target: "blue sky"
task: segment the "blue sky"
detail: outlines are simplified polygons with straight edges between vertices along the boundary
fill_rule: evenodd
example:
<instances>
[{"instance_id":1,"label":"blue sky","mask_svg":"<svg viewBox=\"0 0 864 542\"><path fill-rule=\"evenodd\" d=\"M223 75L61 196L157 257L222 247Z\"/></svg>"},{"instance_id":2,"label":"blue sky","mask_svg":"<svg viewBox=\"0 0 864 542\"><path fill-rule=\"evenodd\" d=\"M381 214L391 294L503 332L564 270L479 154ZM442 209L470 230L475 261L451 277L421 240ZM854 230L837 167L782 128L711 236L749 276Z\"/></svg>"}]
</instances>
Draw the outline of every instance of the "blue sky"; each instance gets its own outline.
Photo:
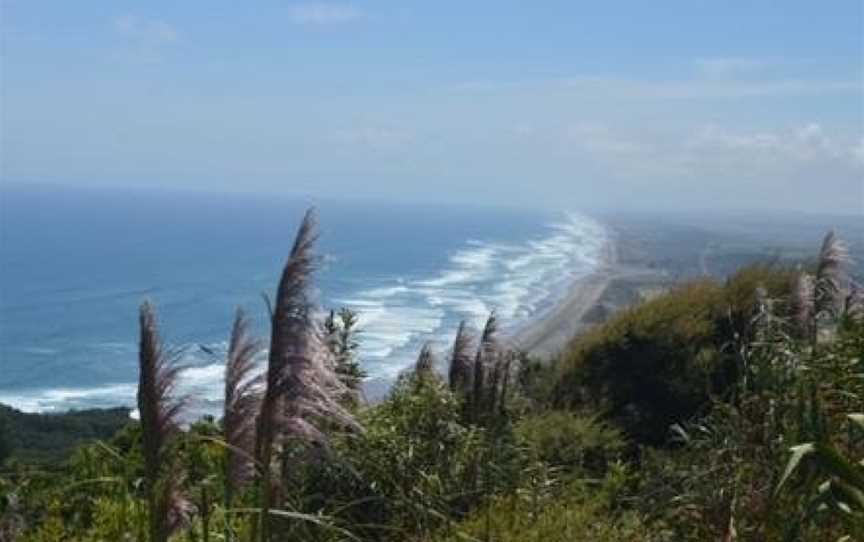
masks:
<instances>
[{"instance_id":1,"label":"blue sky","mask_svg":"<svg viewBox=\"0 0 864 542\"><path fill-rule=\"evenodd\" d=\"M864 208L864 95L862 77L864 18L860 1L471 2L62 2L3 0L2 175L6 181L290 193L555 207L768 208L861 213Z\"/></svg>"}]
</instances>

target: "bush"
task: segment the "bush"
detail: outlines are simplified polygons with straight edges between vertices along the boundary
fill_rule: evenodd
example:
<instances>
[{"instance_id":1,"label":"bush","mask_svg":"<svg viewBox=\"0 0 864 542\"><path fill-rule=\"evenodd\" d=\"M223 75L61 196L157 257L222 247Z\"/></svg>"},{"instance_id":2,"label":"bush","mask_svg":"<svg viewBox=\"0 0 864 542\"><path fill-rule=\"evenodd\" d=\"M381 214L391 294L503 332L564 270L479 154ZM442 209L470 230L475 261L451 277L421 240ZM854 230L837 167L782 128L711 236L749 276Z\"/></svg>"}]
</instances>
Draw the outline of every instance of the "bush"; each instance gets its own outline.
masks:
<instances>
[{"instance_id":1,"label":"bush","mask_svg":"<svg viewBox=\"0 0 864 542\"><path fill-rule=\"evenodd\" d=\"M6 424L5 433L8 440L8 453L23 461L30 463L49 463L66 459L78 445L97 440L107 440L129 421L129 408L91 409L55 414L44 414L24 413L0 403L0 449L2 444L4 430L1 425ZM0 450L0 460L4 451Z\"/></svg>"},{"instance_id":2,"label":"bush","mask_svg":"<svg viewBox=\"0 0 864 542\"><path fill-rule=\"evenodd\" d=\"M301 481L297 494L305 495L302 510L331 512L340 524L350 526L355 535L377 540L402 540L411 534L428 532L439 525L443 518L471 506L481 488L481 459L487 455L486 437L481 429L461 424L461 405L454 395L437 379L417 378L413 376L401 378L385 401L361 412L360 419L365 429L362 434L343 436L334 440L331 458L312 465Z\"/></svg>"},{"instance_id":3,"label":"bush","mask_svg":"<svg viewBox=\"0 0 864 542\"><path fill-rule=\"evenodd\" d=\"M640 461L641 485L636 502L657 529L670 533L670 540L721 540L734 531L740 540L858 540L843 535L862 532L864 509L860 498L864 469L857 463L864 454L864 435L847 415L860 409L864 391L864 360L864 328L844 329L833 342L803 348L787 335L748 346L749 374L759 374L731 402L716 401L708 414L676 428L677 446L664 450L645 449Z\"/></svg>"},{"instance_id":4,"label":"bush","mask_svg":"<svg viewBox=\"0 0 864 542\"><path fill-rule=\"evenodd\" d=\"M582 415L561 411L551 411L526 418L517 423L516 432L521 441L525 443L538 459L554 467L561 467L579 475L587 473L601 476L606 472L608 465L618 460L623 454L626 443L620 431L599 420L596 415Z\"/></svg>"},{"instance_id":5,"label":"bush","mask_svg":"<svg viewBox=\"0 0 864 542\"><path fill-rule=\"evenodd\" d=\"M662 442L671 423L693 415L706 400L713 371L720 363L720 341L717 323L722 316L722 288L714 282L705 281L681 287L664 296L623 312L608 323L589 332L575 344L562 363L554 398L558 406L574 408L588 402L605 404L611 415L632 435L641 441Z\"/></svg>"},{"instance_id":6,"label":"bush","mask_svg":"<svg viewBox=\"0 0 864 542\"><path fill-rule=\"evenodd\" d=\"M670 425L690 418L707 406L712 396L724 394L738 379L738 366L731 340L749 335L753 308L757 302L757 288L763 287L769 297L788 296L794 276L788 270L761 265L744 269L723 284L710 280L699 281L678 287L667 294L620 313L607 323L591 330L575 342L558 366L553 401L557 407L576 408L588 403L601 405L631 436L644 443L659 444L666 440Z\"/></svg>"},{"instance_id":7,"label":"bush","mask_svg":"<svg viewBox=\"0 0 864 542\"><path fill-rule=\"evenodd\" d=\"M497 542L520 542L529 541L558 542L588 541L597 542L646 541L654 540L648 529L634 512L617 509L615 503L618 492L626 477L619 468L609 474L600 487L590 488L583 483L575 482L564 488L562 492L554 498L541 501L522 497L499 498L473 514L463 522L450 526L431 539L435 542L452 542L468 540L493 540Z\"/></svg>"}]
</instances>

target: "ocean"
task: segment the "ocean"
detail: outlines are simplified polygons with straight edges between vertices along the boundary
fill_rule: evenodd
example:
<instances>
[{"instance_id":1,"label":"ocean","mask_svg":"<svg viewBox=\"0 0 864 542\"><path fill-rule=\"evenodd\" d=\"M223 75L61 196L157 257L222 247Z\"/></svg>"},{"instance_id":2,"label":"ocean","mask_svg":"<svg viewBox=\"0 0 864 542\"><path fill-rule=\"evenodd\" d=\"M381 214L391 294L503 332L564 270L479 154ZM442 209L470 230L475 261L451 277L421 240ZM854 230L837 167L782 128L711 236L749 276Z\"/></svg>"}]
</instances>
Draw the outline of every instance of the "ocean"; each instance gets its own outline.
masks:
<instances>
[{"instance_id":1,"label":"ocean","mask_svg":"<svg viewBox=\"0 0 864 542\"><path fill-rule=\"evenodd\" d=\"M235 309L241 305L254 319L258 333L267 334L266 310L261 293L272 293L304 210L313 202L318 209L321 227L319 246L323 266L316 275L316 301L324 309L346 306L360 312L360 359L372 381L387 382L412 363L421 344L427 341L443 356L461 318L479 326L492 308L510 329L554 305L573 281L596 270L609 234L602 224L580 213L548 213L487 208L428 205L401 205L360 201L149 191L145 190L38 188L19 186L0 190L0 401L25 411L38 412L134 404L137 378L137 307L145 298L155 302L166 341L183 349L182 392L189 393L200 410L216 409L221 395L222 366L199 347L224 348Z\"/></svg>"}]
</instances>

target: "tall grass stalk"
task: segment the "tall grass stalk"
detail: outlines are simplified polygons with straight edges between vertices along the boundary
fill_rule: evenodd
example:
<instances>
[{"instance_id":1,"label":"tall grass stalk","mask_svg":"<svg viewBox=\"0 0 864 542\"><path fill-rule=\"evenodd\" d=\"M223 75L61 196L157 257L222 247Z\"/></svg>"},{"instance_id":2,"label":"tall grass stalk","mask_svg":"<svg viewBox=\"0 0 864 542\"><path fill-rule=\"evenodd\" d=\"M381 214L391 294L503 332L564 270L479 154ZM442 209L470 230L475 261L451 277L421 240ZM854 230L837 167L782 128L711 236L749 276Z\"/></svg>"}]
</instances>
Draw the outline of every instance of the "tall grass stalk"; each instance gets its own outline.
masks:
<instances>
[{"instance_id":1,"label":"tall grass stalk","mask_svg":"<svg viewBox=\"0 0 864 542\"><path fill-rule=\"evenodd\" d=\"M257 417L260 410L262 374L255 375L256 358L264 346L261 341L250 336L249 331L249 321L243 311L238 309L233 323L226 360L223 417L223 432L226 445L225 450L224 475L225 481L224 504L227 511L233 507L233 498L254 476L254 463L253 458ZM229 541L234 538L226 519L225 539Z\"/></svg>"},{"instance_id":2,"label":"tall grass stalk","mask_svg":"<svg viewBox=\"0 0 864 542\"><path fill-rule=\"evenodd\" d=\"M325 418L349 425L356 425L352 416L338 402L338 396L346 391L335 372L331 355L313 318L313 309L309 291L316 260L312 250L317 237L317 223L314 210L310 209L303 218L288 259L281 276L272 310L270 347L266 375L266 387L259 415L256 455L261 468L260 487L260 540L269 542L272 530L271 526L276 503L276 484L279 479L274 464L276 447L288 434L307 440L320 440L324 436L309 419Z\"/></svg>"},{"instance_id":3,"label":"tall grass stalk","mask_svg":"<svg viewBox=\"0 0 864 542\"><path fill-rule=\"evenodd\" d=\"M460 323L454 340L448 373L448 382L451 391L464 397L470 392L473 379L473 338L471 332L468 328L466 323L463 319Z\"/></svg>"},{"instance_id":4,"label":"tall grass stalk","mask_svg":"<svg viewBox=\"0 0 864 542\"><path fill-rule=\"evenodd\" d=\"M167 542L172 532L180 528L186 520L190 507L180 489L181 473L170 455L171 440L178 428L178 419L185 402L173 396L178 374L183 368L176 363L177 354L166 349L159 334L155 310L149 302L144 302L140 308L139 318L140 332L138 404L142 434L142 449L144 460L145 488L149 512L149 533L151 542Z\"/></svg>"}]
</instances>

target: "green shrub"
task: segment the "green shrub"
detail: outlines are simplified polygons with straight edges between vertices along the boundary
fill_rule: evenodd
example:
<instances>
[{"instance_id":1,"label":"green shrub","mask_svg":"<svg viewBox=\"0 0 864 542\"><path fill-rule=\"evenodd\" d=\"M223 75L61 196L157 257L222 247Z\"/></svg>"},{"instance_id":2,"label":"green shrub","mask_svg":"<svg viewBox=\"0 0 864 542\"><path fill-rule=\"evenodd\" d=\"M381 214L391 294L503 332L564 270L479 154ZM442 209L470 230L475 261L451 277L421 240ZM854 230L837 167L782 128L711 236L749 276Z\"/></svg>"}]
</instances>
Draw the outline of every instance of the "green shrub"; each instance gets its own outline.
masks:
<instances>
[{"instance_id":1,"label":"green shrub","mask_svg":"<svg viewBox=\"0 0 864 542\"><path fill-rule=\"evenodd\" d=\"M663 296L621 313L606 324L590 331L573 345L571 350L562 361L554 398L557 406L575 408L587 403L605 404L611 415L619 421L628 433L642 441L662 442L671 423L694 414L707 398L713 370L719 365L721 342L717 323L722 316L722 288L714 282L706 281L681 287Z\"/></svg>"},{"instance_id":2,"label":"green shrub","mask_svg":"<svg viewBox=\"0 0 864 542\"><path fill-rule=\"evenodd\" d=\"M300 477L297 493L304 501L298 504L303 511L321 511L335 515L338 523L350 527L356 535L374 540L403 540L412 534L427 532L439 525L443 518L470 505L480 488L481 460L488 449L482 429L461 424L461 405L455 396L438 379L408 377L400 379L384 402L360 412L360 419L366 431L358 435L345 435L334 439L331 458L308 465L307 472Z\"/></svg>"},{"instance_id":3,"label":"green shrub","mask_svg":"<svg viewBox=\"0 0 864 542\"><path fill-rule=\"evenodd\" d=\"M617 509L614 504L624 476L621 471L614 471L608 476L600 487L589 487L582 483L574 482L565 488L554 498L538 502L530 498L520 497L505 497L496 499L487 506L478 510L461 523L447 527L430 540L435 542L478 541L513 542L539 541L546 542L569 542L584 541L599 542L648 541L653 539L648 528L634 512Z\"/></svg>"},{"instance_id":4,"label":"green shrub","mask_svg":"<svg viewBox=\"0 0 864 542\"><path fill-rule=\"evenodd\" d=\"M38 414L21 412L4 404L0 404L0 442L5 431L7 442L7 453L27 463L47 463L59 461L68 457L78 445L97 440L105 440L109 438L129 421L129 408L91 409L61 413ZM0 461L4 451L0 450Z\"/></svg>"},{"instance_id":5,"label":"green shrub","mask_svg":"<svg viewBox=\"0 0 864 542\"><path fill-rule=\"evenodd\" d=\"M859 411L864 393L864 327L842 331L833 342L805 347L788 335L780 334L746 346L749 374L759 374L730 401L715 401L708 413L676 429L678 445L668 449L644 449L640 461L640 487L635 501L656 530L670 533L672 541L724 540L733 531L740 540L786 541L791 540L858 540L844 535L861 532L864 520L861 491L864 469L857 463L864 454L864 434L847 414Z\"/></svg>"},{"instance_id":6,"label":"green shrub","mask_svg":"<svg viewBox=\"0 0 864 542\"><path fill-rule=\"evenodd\" d=\"M563 411L551 411L525 418L517 423L516 433L538 459L554 467L564 468L576 474L587 474L602 475L609 464L620 459L626 446L623 436L619 430L598 419L597 415L580 415Z\"/></svg>"},{"instance_id":7,"label":"green shrub","mask_svg":"<svg viewBox=\"0 0 864 542\"><path fill-rule=\"evenodd\" d=\"M681 286L664 295L622 312L605 324L595 328L576 340L558 365L553 400L557 407L576 408L586 404L601 405L629 434L641 442L657 444L665 441L671 424L688 419L707 406L711 397L724 394L738 379L739 369L731 343L737 336L740 340L752 333L751 320L757 301L757 288L763 288L770 298L788 296L794 277L788 270L760 264L740 271L724 284L710 280L702 280Z\"/></svg>"}]
</instances>

